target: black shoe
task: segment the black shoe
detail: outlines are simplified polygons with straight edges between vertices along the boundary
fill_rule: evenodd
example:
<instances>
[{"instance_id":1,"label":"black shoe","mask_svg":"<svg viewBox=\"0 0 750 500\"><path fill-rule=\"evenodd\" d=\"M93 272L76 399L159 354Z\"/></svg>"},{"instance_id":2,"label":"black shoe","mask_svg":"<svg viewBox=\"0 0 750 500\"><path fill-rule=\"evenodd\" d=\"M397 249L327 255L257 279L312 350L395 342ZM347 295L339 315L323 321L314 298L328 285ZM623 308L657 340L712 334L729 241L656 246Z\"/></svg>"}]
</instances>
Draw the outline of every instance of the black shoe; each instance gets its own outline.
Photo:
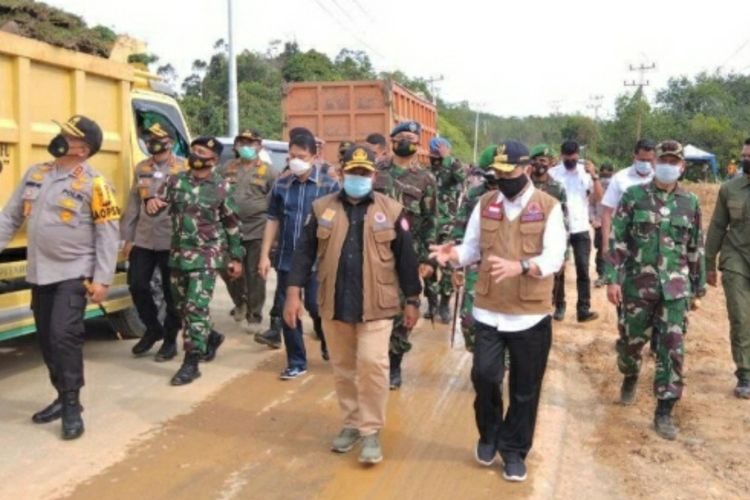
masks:
<instances>
[{"instance_id":1,"label":"black shoe","mask_svg":"<svg viewBox=\"0 0 750 500\"><path fill-rule=\"evenodd\" d=\"M495 444L487 444L479 440L476 447L475 452L475 458L478 463L483 466L487 467L492 466L495 461L497 454L497 450Z\"/></svg>"},{"instance_id":2,"label":"black shoe","mask_svg":"<svg viewBox=\"0 0 750 500\"><path fill-rule=\"evenodd\" d=\"M503 478L508 481L515 482L521 482L526 480L527 476L527 470L524 461L518 453L508 453L503 455L503 460L504 464L503 469Z\"/></svg>"},{"instance_id":3,"label":"black shoe","mask_svg":"<svg viewBox=\"0 0 750 500\"><path fill-rule=\"evenodd\" d=\"M390 365L390 390L397 390L401 387L402 383L401 370L401 362L403 358L403 354L397 354L389 353Z\"/></svg>"},{"instance_id":4,"label":"black shoe","mask_svg":"<svg viewBox=\"0 0 750 500\"><path fill-rule=\"evenodd\" d=\"M668 440L672 440L676 439L678 431L673 422L671 413L673 408L676 403L677 399L671 399L667 400L658 400L658 403L654 419L654 427L657 434L661 437Z\"/></svg>"},{"instance_id":5,"label":"black shoe","mask_svg":"<svg viewBox=\"0 0 750 500\"><path fill-rule=\"evenodd\" d=\"M734 394L736 398L743 399L750 399L750 380L741 379L738 382L734 390Z\"/></svg>"},{"instance_id":6,"label":"black shoe","mask_svg":"<svg viewBox=\"0 0 750 500\"><path fill-rule=\"evenodd\" d=\"M168 361L174 358L177 354L177 347L175 341L169 341L165 340L157 352L155 356L155 361L159 362L163 362Z\"/></svg>"},{"instance_id":7,"label":"black shoe","mask_svg":"<svg viewBox=\"0 0 750 500\"><path fill-rule=\"evenodd\" d=\"M556 304L555 311L553 317L554 320L559 321L563 321L565 317L566 311L566 303Z\"/></svg>"},{"instance_id":8,"label":"black shoe","mask_svg":"<svg viewBox=\"0 0 750 500\"><path fill-rule=\"evenodd\" d=\"M638 377L637 375L630 375L624 377L621 388L620 399L621 404L628 406L634 404L636 392Z\"/></svg>"},{"instance_id":9,"label":"black shoe","mask_svg":"<svg viewBox=\"0 0 750 500\"><path fill-rule=\"evenodd\" d=\"M599 318L599 317L598 313L590 311L586 311L584 312L579 312L577 315L577 321L580 323L588 322L593 321Z\"/></svg>"},{"instance_id":10,"label":"black shoe","mask_svg":"<svg viewBox=\"0 0 750 500\"><path fill-rule=\"evenodd\" d=\"M32 416L32 421L37 424L49 423L62 417L62 408L63 406L59 395L52 403Z\"/></svg>"},{"instance_id":11,"label":"black shoe","mask_svg":"<svg viewBox=\"0 0 750 500\"><path fill-rule=\"evenodd\" d=\"M273 349L280 349L282 340L281 338L282 324L281 318L276 317L272 317L270 328L262 333L258 333L254 335L254 340L258 343L271 347Z\"/></svg>"},{"instance_id":12,"label":"black shoe","mask_svg":"<svg viewBox=\"0 0 750 500\"><path fill-rule=\"evenodd\" d=\"M438 315L440 323L444 324L448 324L451 322L452 316L450 308L450 296L441 296L440 303L438 309Z\"/></svg>"},{"instance_id":13,"label":"black shoe","mask_svg":"<svg viewBox=\"0 0 750 500\"><path fill-rule=\"evenodd\" d=\"M139 341L135 344L131 350L133 355L139 356L144 354L148 352L153 346L157 342L163 338L163 335L153 334L147 331Z\"/></svg>"},{"instance_id":14,"label":"black shoe","mask_svg":"<svg viewBox=\"0 0 750 500\"><path fill-rule=\"evenodd\" d=\"M80 437L84 432L84 424L81 416L82 408L79 401L79 391L69 391L62 394L62 438L66 440L71 440Z\"/></svg>"},{"instance_id":15,"label":"black shoe","mask_svg":"<svg viewBox=\"0 0 750 500\"><path fill-rule=\"evenodd\" d=\"M185 357L181 366L177 373L175 374L171 380L171 385L178 386L185 385L190 383L201 376L199 369L199 361L203 355L200 351L195 350L185 353Z\"/></svg>"},{"instance_id":16,"label":"black shoe","mask_svg":"<svg viewBox=\"0 0 750 500\"><path fill-rule=\"evenodd\" d=\"M321 345L321 356L324 361L329 361L330 359L329 350L328 352L327 346L323 345L322 347Z\"/></svg>"},{"instance_id":17,"label":"black shoe","mask_svg":"<svg viewBox=\"0 0 750 500\"><path fill-rule=\"evenodd\" d=\"M219 347L223 343L225 339L224 335L214 330L212 330L207 339L206 346L206 352L203 357L203 361L208 362L212 361L215 357Z\"/></svg>"}]
</instances>

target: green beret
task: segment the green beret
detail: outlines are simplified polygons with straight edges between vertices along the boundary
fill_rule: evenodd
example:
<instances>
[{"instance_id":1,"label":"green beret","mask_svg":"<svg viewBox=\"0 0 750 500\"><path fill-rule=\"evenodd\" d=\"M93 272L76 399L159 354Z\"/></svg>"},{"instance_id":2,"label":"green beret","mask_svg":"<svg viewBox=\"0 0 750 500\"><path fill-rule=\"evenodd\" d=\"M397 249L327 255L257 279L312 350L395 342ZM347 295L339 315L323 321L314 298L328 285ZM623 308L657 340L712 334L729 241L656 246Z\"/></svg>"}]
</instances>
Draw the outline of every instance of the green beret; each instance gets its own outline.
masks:
<instances>
[{"instance_id":1,"label":"green beret","mask_svg":"<svg viewBox=\"0 0 750 500\"><path fill-rule=\"evenodd\" d=\"M483 170L487 170L494 161L495 156L497 151L497 145L491 145L482 151L479 158L479 168Z\"/></svg>"},{"instance_id":2,"label":"green beret","mask_svg":"<svg viewBox=\"0 0 750 500\"><path fill-rule=\"evenodd\" d=\"M551 147L546 144L538 144L531 149L530 154L530 158L535 158L541 156L550 157L554 156L554 152Z\"/></svg>"}]
</instances>

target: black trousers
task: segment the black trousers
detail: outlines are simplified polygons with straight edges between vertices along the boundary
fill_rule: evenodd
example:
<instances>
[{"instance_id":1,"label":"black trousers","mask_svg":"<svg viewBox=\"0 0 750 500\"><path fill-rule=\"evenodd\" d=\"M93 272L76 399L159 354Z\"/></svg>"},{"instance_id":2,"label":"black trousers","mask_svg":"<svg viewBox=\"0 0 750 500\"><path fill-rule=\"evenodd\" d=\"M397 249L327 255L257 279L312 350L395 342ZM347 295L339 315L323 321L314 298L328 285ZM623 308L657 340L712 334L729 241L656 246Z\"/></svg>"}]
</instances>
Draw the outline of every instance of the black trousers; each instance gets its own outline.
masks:
<instances>
[{"instance_id":1,"label":"black trousers","mask_svg":"<svg viewBox=\"0 0 750 500\"><path fill-rule=\"evenodd\" d=\"M76 279L43 286L33 286L31 290L32 296L31 306L36 324L37 334L44 361L47 367L51 383L59 392L76 391L84 385L83 365L84 315L87 302L85 289L82 279Z\"/></svg>"},{"instance_id":2,"label":"black trousers","mask_svg":"<svg viewBox=\"0 0 750 500\"><path fill-rule=\"evenodd\" d=\"M578 300L577 303L577 313L583 313L588 312L590 308L590 291L591 285L589 271L589 267L591 248L591 238L588 232L570 234L570 244L573 250L576 271Z\"/></svg>"},{"instance_id":3,"label":"black trousers","mask_svg":"<svg viewBox=\"0 0 750 500\"><path fill-rule=\"evenodd\" d=\"M479 322L475 323L476 335L472 373L472 380L476 393L474 406L476 422L482 442L488 444L495 443L500 453L519 452L524 459L531 449L543 378L551 345L551 320L549 316L527 330L519 332L503 332ZM510 354L508 411L503 418L502 384L504 373L503 367L506 348Z\"/></svg>"},{"instance_id":4,"label":"black trousers","mask_svg":"<svg viewBox=\"0 0 750 500\"><path fill-rule=\"evenodd\" d=\"M565 306L565 263L559 272L554 275L553 295L552 299L554 307Z\"/></svg>"},{"instance_id":5,"label":"black trousers","mask_svg":"<svg viewBox=\"0 0 750 500\"><path fill-rule=\"evenodd\" d=\"M602 242L603 237L602 228L595 228L594 239L594 247L596 250L595 265L598 277L603 277L605 270L605 263L603 249L602 247L603 241Z\"/></svg>"},{"instance_id":6,"label":"black trousers","mask_svg":"<svg viewBox=\"0 0 750 500\"><path fill-rule=\"evenodd\" d=\"M146 333L172 342L176 341L177 334L181 327L181 319L176 309L172 295L170 282L169 251L156 251L134 246L131 251L129 258L128 279L129 288L132 298L140 319L146 327ZM162 291L166 307L166 315L163 326L159 318L159 311L155 302L151 285L152 277L157 267L160 271Z\"/></svg>"}]
</instances>

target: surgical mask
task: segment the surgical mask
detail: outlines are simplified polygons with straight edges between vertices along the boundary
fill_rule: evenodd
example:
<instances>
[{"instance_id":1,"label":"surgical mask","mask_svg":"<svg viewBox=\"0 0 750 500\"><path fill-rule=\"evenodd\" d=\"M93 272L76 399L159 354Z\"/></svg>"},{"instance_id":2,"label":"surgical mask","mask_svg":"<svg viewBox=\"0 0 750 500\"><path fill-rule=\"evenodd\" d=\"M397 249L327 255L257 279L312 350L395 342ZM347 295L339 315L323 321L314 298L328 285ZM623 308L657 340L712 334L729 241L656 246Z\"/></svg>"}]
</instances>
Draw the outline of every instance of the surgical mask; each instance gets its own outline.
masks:
<instances>
[{"instance_id":1,"label":"surgical mask","mask_svg":"<svg viewBox=\"0 0 750 500\"><path fill-rule=\"evenodd\" d=\"M308 172L312 168L312 164L298 158L294 158L289 161L289 167L292 173L297 176L301 176Z\"/></svg>"},{"instance_id":2,"label":"surgical mask","mask_svg":"<svg viewBox=\"0 0 750 500\"><path fill-rule=\"evenodd\" d=\"M681 170L679 165L673 165L665 163L657 163L655 167L655 171L654 176L656 180L664 184L670 184L678 181L681 174Z\"/></svg>"},{"instance_id":3,"label":"surgical mask","mask_svg":"<svg viewBox=\"0 0 750 500\"><path fill-rule=\"evenodd\" d=\"M196 154L191 152L188 157L187 162L188 160L188 165L191 169L196 170L201 170L212 167L211 159L207 159L199 156Z\"/></svg>"},{"instance_id":4,"label":"surgical mask","mask_svg":"<svg viewBox=\"0 0 750 500\"><path fill-rule=\"evenodd\" d=\"M744 173L748 175L750 175L750 160L742 160L741 162L741 166Z\"/></svg>"},{"instance_id":5,"label":"surgical mask","mask_svg":"<svg viewBox=\"0 0 750 500\"><path fill-rule=\"evenodd\" d=\"M368 195L372 190L373 182L373 178L368 176L362 176L350 174L344 174L343 189L347 195L353 198L362 198Z\"/></svg>"},{"instance_id":6,"label":"surgical mask","mask_svg":"<svg viewBox=\"0 0 750 500\"><path fill-rule=\"evenodd\" d=\"M652 174L653 172L652 164L650 162L642 161L635 161L634 164L635 171L642 176L647 176Z\"/></svg>"},{"instance_id":7,"label":"surgical mask","mask_svg":"<svg viewBox=\"0 0 750 500\"><path fill-rule=\"evenodd\" d=\"M258 155L257 151L254 147L248 146L241 146L237 151L239 156L242 160L251 161L256 159Z\"/></svg>"},{"instance_id":8,"label":"surgical mask","mask_svg":"<svg viewBox=\"0 0 750 500\"><path fill-rule=\"evenodd\" d=\"M417 145L411 141L407 139L403 139L393 144L392 149L395 154L400 157L407 157L411 156L417 152Z\"/></svg>"},{"instance_id":9,"label":"surgical mask","mask_svg":"<svg viewBox=\"0 0 750 500\"><path fill-rule=\"evenodd\" d=\"M525 174L514 178L497 178L497 186L500 191L507 199L512 200L522 192L528 183L528 179Z\"/></svg>"},{"instance_id":10,"label":"surgical mask","mask_svg":"<svg viewBox=\"0 0 750 500\"><path fill-rule=\"evenodd\" d=\"M567 159L563 161L563 163L564 167L569 170L575 169L577 167L578 161L574 159Z\"/></svg>"},{"instance_id":11,"label":"surgical mask","mask_svg":"<svg viewBox=\"0 0 750 500\"><path fill-rule=\"evenodd\" d=\"M69 146L67 141L62 134L59 134L53 138L49 144L47 149L50 154L51 155L56 158L60 158L66 155L69 150Z\"/></svg>"}]
</instances>

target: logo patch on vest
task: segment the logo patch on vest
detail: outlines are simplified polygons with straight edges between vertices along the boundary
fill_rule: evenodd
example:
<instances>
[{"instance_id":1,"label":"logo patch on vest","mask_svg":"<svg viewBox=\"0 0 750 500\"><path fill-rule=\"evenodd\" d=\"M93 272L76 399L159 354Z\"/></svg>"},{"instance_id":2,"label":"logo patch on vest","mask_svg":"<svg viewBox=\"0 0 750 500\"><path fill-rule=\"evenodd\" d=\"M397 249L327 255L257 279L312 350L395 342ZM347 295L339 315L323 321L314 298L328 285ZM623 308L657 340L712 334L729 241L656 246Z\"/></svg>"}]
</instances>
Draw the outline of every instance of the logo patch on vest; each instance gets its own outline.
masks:
<instances>
[{"instance_id":1,"label":"logo patch on vest","mask_svg":"<svg viewBox=\"0 0 750 500\"><path fill-rule=\"evenodd\" d=\"M545 217L541 207L537 202L530 202L527 206L525 213L521 217L521 223L530 222L537 222L544 221Z\"/></svg>"},{"instance_id":2,"label":"logo patch on vest","mask_svg":"<svg viewBox=\"0 0 750 500\"><path fill-rule=\"evenodd\" d=\"M379 224L381 224L385 223L387 219L385 214L382 212L377 212L374 216L374 221Z\"/></svg>"},{"instance_id":3,"label":"logo patch on vest","mask_svg":"<svg viewBox=\"0 0 750 500\"><path fill-rule=\"evenodd\" d=\"M401 220L400 225L403 231L407 232L410 231L410 226L408 221L406 217L402 217Z\"/></svg>"},{"instance_id":4,"label":"logo patch on vest","mask_svg":"<svg viewBox=\"0 0 750 500\"><path fill-rule=\"evenodd\" d=\"M482 217L492 220L498 220L498 221L503 219L503 207L501 202L494 202L486 207L482 213Z\"/></svg>"}]
</instances>

